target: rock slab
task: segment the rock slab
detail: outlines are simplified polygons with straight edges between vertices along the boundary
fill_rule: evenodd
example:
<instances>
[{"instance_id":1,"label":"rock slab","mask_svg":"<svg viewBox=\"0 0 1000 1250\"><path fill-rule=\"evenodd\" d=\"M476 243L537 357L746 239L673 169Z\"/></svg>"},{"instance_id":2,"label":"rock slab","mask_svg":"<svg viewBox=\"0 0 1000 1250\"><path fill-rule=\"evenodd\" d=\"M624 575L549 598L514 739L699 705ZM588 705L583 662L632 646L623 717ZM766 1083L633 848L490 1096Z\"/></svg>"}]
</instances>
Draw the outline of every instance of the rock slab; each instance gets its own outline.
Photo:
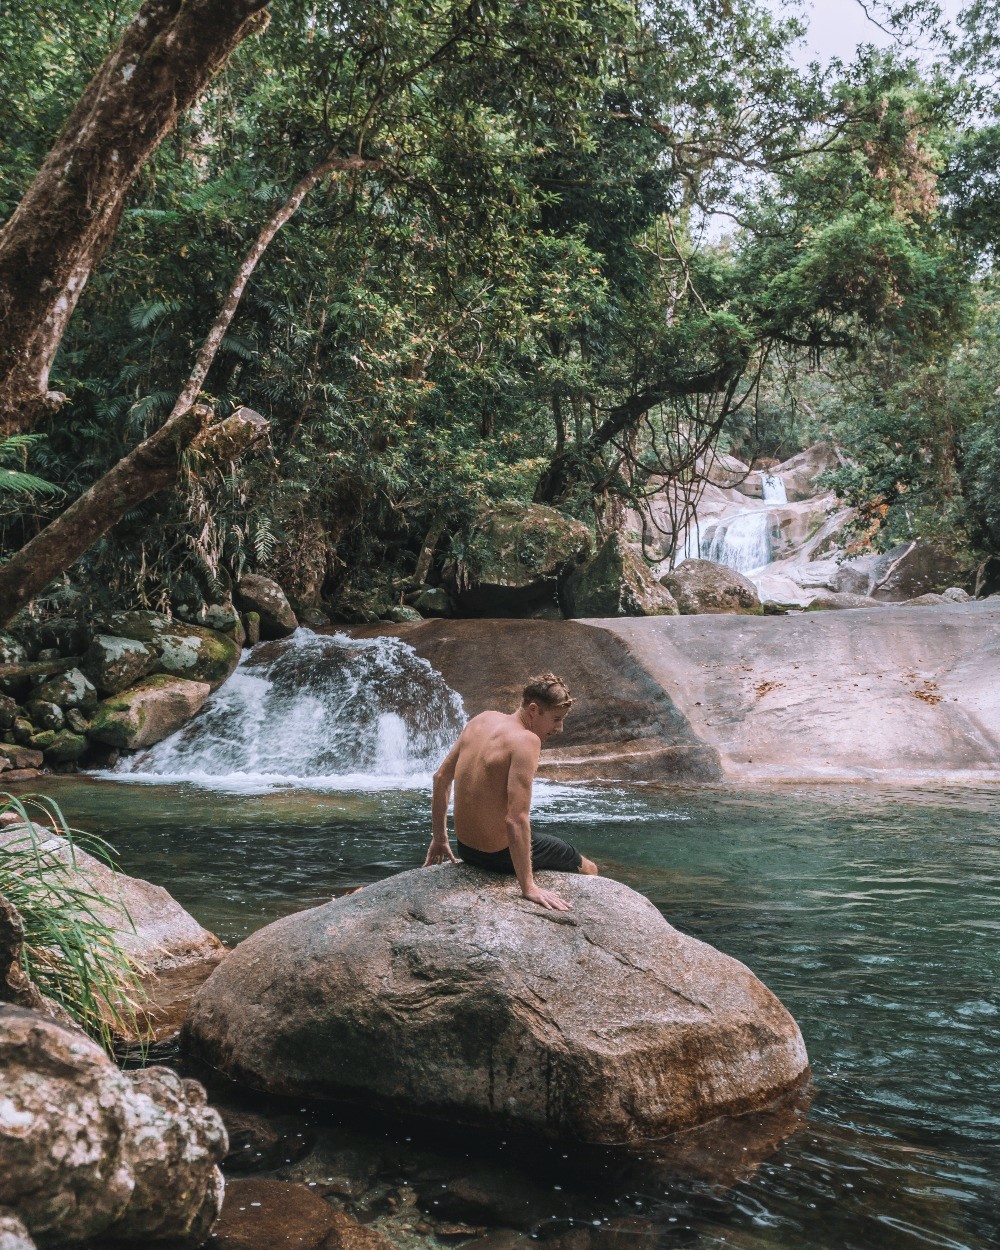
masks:
<instances>
[{"instance_id":1,"label":"rock slab","mask_svg":"<svg viewBox=\"0 0 1000 1250\"><path fill-rule=\"evenodd\" d=\"M12 1209L39 1244L72 1243L107 1237L145 1244L167 1241L176 1247L197 1247L204 1242L221 1207L224 1183L217 1165L226 1152L226 1135L220 1116L206 1105L202 1087L158 1066L127 1074L119 1071L97 1044L78 1031L28 1009L0 1005L0 1068L5 1073L0 1105L0 1204Z\"/></svg>"},{"instance_id":2,"label":"rock slab","mask_svg":"<svg viewBox=\"0 0 1000 1250\"><path fill-rule=\"evenodd\" d=\"M200 710L210 694L209 683L157 674L128 689L99 703L90 727L90 735L97 740L117 748L140 749L154 745L180 728Z\"/></svg>"},{"instance_id":3,"label":"rock slab","mask_svg":"<svg viewBox=\"0 0 1000 1250\"><path fill-rule=\"evenodd\" d=\"M522 899L514 879L492 877L462 865L407 871L326 905L284 918L255 933L226 958L195 996L183 1033L189 1049L240 1082L279 1094L345 1100L494 1128L515 1127L557 1138L603 1143L650 1139L717 1117L761 1108L802 1083L809 1071L799 1027L779 1001L744 965L671 927L647 899L613 880L540 873L543 885L558 889L573 903L571 913L548 912Z\"/></svg>"}]
</instances>

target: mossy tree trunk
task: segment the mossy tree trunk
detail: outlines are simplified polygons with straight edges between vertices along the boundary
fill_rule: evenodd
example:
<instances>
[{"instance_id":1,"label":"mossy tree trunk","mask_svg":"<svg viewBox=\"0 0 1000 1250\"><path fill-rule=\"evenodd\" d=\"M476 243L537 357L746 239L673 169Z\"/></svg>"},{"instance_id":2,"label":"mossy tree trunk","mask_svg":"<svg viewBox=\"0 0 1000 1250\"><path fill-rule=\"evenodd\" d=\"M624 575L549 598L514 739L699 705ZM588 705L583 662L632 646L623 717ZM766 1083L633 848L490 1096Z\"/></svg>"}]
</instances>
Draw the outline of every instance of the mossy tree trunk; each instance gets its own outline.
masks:
<instances>
[{"instance_id":1,"label":"mossy tree trunk","mask_svg":"<svg viewBox=\"0 0 1000 1250\"><path fill-rule=\"evenodd\" d=\"M90 82L20 204L0 232L0 429L7 434L26 429L47 409L57 408L65 398L49 389L49 371L69 319L91 273L111 241L134 178L157 146L246 36L266 23L267 0L147 0Z\"/></svg>"}]
</instances>

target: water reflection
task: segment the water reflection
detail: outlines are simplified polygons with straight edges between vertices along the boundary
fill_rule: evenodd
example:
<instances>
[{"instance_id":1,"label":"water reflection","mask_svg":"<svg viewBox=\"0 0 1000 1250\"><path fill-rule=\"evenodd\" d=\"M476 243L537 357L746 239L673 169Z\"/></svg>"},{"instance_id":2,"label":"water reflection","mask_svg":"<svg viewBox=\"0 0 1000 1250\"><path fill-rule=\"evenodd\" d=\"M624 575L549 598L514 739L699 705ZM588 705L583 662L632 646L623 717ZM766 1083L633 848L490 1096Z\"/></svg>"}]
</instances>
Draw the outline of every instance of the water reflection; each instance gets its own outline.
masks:
<instances>
[{"instance_id":1,"label":"water reflection","mask_svg":"<svg viewBox=\"0 0 1000 1250\"><path fill-rule=\"evenodd\" d=\"M797 1016L809 1048L816 1088L808 1124L729 1184L655 1168L640 1176L619 1160L595 1167L574 1152L542 1150L542 1161L511 1145L476 1149L432 1131L339 1121L329 1113L309 1112L316 1147L284 1170L319 1185L347 1185L347 1205L377 1224L400 1246L425 1246L441 1227L441 1215L474 1192L546 1197L515 1220L510 1205L481 1220L497 1250L511 1250L497 1230L554 1241L564 1250L646 1250L650 1246L828 1248L996 1247L1000 1200L999 1089L1000 847L995 836L1000 796L986 791L887 792L870 789L675 792L640 789L594 792L542 785L536 823L560 828L606 871L647 894L673 924L749 964ZM174 786L127 787L83 778L53 779L48 785L75 822L111 838L127 871L164 883L204 923L232 942L273 918L420 862L428 833L427 796L413 793L223 795ZM357 1177L341 1176L353 1150Z\"/></svg>"}]
</instances>

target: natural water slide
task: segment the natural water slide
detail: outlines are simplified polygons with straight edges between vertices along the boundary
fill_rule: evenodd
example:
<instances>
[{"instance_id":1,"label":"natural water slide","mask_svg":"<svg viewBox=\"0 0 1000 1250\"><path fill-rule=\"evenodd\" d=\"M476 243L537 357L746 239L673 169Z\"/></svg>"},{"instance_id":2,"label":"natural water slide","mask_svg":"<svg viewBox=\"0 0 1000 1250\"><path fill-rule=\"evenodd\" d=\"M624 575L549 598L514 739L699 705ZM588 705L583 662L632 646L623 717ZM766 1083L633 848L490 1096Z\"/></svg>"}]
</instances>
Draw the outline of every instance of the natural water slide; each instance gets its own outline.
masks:
<instances>
[{"instance_id":1,"label":"natural water slide","mask_svg":"<svg viewBox=\"0 0 1000 1250\"><path fill-rule=\"evenodd\" d=\"M965 604L879 608L771 617L710 615L594 620L583 622L460 620L351 630L354 635L396 634L439 670L472 715L485 707L513 705L519 680L539 669L563 672L578 699L564 737L543 755L543 772L563 778L615 778L686 783L696 781L993 781L1000 779L1000 600Z\"/></svg>"}]
</instances>

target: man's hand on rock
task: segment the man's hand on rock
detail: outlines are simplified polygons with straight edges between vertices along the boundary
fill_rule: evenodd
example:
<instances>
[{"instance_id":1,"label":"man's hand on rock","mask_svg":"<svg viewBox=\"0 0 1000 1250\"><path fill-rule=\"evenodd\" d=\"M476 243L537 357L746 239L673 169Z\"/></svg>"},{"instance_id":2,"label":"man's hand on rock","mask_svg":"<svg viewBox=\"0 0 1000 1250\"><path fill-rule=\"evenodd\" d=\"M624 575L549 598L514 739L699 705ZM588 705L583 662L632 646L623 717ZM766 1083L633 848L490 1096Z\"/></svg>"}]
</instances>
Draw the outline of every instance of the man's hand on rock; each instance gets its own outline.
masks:
<instances>
[{"instance_id":1,"label":"man's hand on rock","mask_svg":"<svg viewBox=\"0 0 1000 1250\"><path fill-rule=\"evenodd\" d=\"M450 843L447 837L440 839L435 836L432 840L423 865L424 867L442 863L447 860L453 863L458 862L450 847Z\"/></svg>"},{"instance_id":2,"label":"man's hand on rock","mask_svg":"<svg viewBox=\"0 0 1000 1250\"><path fill-rule=\"evenodd\" d=\"M561 896L555 892L543 889L534 884L523 891L523 897L547 909L562 911L570 910L572 905Z\"/></svg>"}]
</instances>

